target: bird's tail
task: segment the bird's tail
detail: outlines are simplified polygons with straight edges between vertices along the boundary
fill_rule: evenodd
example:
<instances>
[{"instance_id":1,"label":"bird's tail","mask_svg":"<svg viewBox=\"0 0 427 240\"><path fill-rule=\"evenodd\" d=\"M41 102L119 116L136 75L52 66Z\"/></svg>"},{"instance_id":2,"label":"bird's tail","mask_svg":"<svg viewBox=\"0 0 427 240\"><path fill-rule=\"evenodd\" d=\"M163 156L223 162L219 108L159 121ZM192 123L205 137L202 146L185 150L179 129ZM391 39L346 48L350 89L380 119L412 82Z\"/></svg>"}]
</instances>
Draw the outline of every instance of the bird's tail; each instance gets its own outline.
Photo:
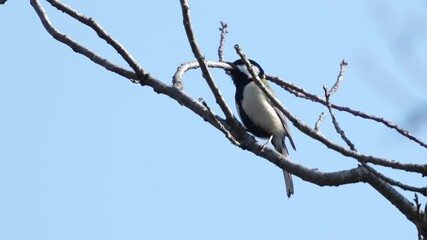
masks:
<instances>
[{"instance_id":1,"label":"bird's tail","mask_svg":"<svg viewBox=\"0 0 427 240\"><path fill-rule=\"evenodd\" d=\"M287 197L290 198L293 193L294 195L294 188L293 184L292 175L286 171L284 169L283 172L285 181Z\"/></svg>"},{"instance_id":2,"label":"bird's tail","mask_svg":"<svg viewBox=\"0 0 427 240\"><path fill-rule=\"evenodd\" d=\"M287 197L290 198L293 193L294 195L294 188L293 184L292 175L286 171L284 170L283 169L284 179L285 179L286 191ZM277 138L273 138L272 141L272 143L277 151L281 153L285 156L287 157L288 155L288 151L283 139Z\"/></svg>"},{"instance_id":3,"label":"bird's tail","mask_svg":"<svg viewBox=\"0 0 427 240\"><path fill-rule=\"evenodd\" d=\"M286 191L287 197L290 198L293 193L294 195L294 189L292 175L286 171L284 170L283 169L284 180L285 178ZM283 143L283 145L282 149L280 149L282 154L287 157L288 156L288 152L286 147Z\"/></svg>"}]
</instances>

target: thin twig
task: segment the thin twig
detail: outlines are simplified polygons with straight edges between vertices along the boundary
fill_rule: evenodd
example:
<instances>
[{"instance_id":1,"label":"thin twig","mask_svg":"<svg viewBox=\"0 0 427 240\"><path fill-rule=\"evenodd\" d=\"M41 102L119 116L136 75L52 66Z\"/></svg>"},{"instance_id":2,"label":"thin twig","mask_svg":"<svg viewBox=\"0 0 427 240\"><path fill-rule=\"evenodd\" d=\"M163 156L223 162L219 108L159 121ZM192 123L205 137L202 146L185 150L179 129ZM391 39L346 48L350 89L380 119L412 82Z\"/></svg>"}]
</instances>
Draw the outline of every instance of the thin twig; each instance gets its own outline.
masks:
<instances>
[{"instance_id":1,"label":"thin twig","mask_svg":"<svg viewBox=\"0 0 427 240\"><path fill-rule=\"evenodd\" d=\"M240 143L235 139L227 128L219 121L213 116L217 116L212 112L212 111L210 107L209 107L204 99L200 98L199 99L199 100L207 109L210 115L211 114L214 118L216 120L217 120L217 124L220 126L219 130L224 133L226 137L230 142L239 147L240 147Z\"/></svg>"},{"instance_id":2,"label":"thin twig","mask_svg":"<svg viewBox=\"0 0 427 240\"><path fill-rule=\"evenodd\" d=\"M337 79L335 83L328 93L329 96L333 95L338 89L339 88L344 76L345 70L346 72L346 67L348 64L348 62L347 61L343 59L340 64L340 71L338 75Z\"/></svg>"},{"instance_id":3,"label":"thin twig","mask_svg":"<svg viewBox=\"0 0 427 240\"><path fill-rule=\"evenodd\" d=\"M390 160L362 154L355 151L349 150L337 144L332 142L328 139L305 124L284 108L282 104L278 101L276 97L271 94L269 90L266 89L257 75L253 71L251 65L246 56L237 44L235 47L236 51L239 55L251 74L255 82L266 95L273 104L280 109L283 113L293 124L296 127L301 131L311 137L321 142L326 146L340 153L345 156L351 157L358 160L360 162L369 162L374 164L392 168L404 170L410 172L416 172L427 176L427 165L414 164L408 163L402 163L398 161Z\"/></svg>"},{"instance_id":4,"label":"thin twig","mask_svg":"<svg viewBox=\"0 0 427 240\"><path fill-rule=\"evenodd\" d=\"M416 207L416 212L418 216L417 217L418 222L416 224L418 235L418 240L422 240L421 227L421 213L420 209L421 207L421 203L419 203L418 196L415 192L414 196L414 200Z\"/></svg>"},{"instance_id":5,"label":"thin twig","mask_svg":"<svg viewBox=\"0 0 427 240\"><path fill-rule=\"evenodd\" d=\"M108 70L116 73L126 78L131 79L136 79L137 75L133 72L132 72L110 62L104 58L101 57L89 49L84 47L72 39L65 35L61 33L53 27L45 11L38 0L31 0L30 2L34 9L38 15L43 25L49 34L55 39L63 43L68 46L74 51L85 56L97 64L104 67Z\"/></svg>"},{"instance_id":6,"label":"thin twig","mask_svg":"<svg viewBox=\"0 0 427 240\"><path fill-rule=\"evenodd\" d=\"M182 83L184 73L192 69L196 69L200 67L200 65L198 61L191 61L193 62L189 62L181 64L177 69L172 79L173 86L181 90L183 89L183 81ZM231 66L227 63L223 62L218 62L206 61L206 65L209 67L216 68L221 68L225 70L231 70Z\"/></svg>"},{"instance_id":7,"label":"thin twig","mask_svg":"<svg viewBox=\"0 0 427 240\"><path fill-rule=\"evenodd\" d=\"M219 29L221 33L220 36L220 44L218 48L218 52L219 62L223 62L225 61L224 54L225 39L226 35L228 32L228 24L222 21L220 22L221 26Z\"/></svg>"},{"instance_id":8,"label":"thin twig","mask_svg":"<svg viewBox=\"0 0 427 240\"><path fill-rule=\"evenodd\" d=\"M420 228L421 226L421 233L425 238L427 235L427 204L424 205L424 210L422 213L420 209L420 214L418 214L419 217L421 221Z\"/></svg>"},{"instance_id":9,"label":"thin twig","mask_svg":"<svg viewBox=\"0 0 427 240\"><path fill-rule=\"evenodd\" d=\"M396 186L404 190L408 191L417 192L423 195L423 196L427 196L427 188L423 187L416 187L405 184L390 178L379 172L365 163L362 163L362 166L365 168L370 172L391 185Z\"/></svg>"},{"instance_id":10,"label":"thin twig","mask_svg":"<svg viewBox=\"0 0 427 240\"><path fill-rule=\"evenodd\" d=\"M400 134L409 139L417 143L422 147L427 148L427 143L420 140L412 135L406 130L391 122L386 120L383 118L372 115L367 114L361 111L354 110L348 107L341 106L333 104L331 104L331 107L340 111L344 111L356 116L375 121L381 123L387 127L396 130ZM320 103L326 106L326 100L314 94L310 93L299 87L285 81L284 81L277 77L269 75L265 75L267 79L288 91L298 97L310 100L314 102Z\"/></svg>"},{"instance_id":11,"label":"thin twig","mask_svg":"<svg viewBox=\"0 0 427 240\"><path fill-rule=\"evenodd\" d=\"M370 172L366 168L360 167L367 172L365 181L368 183L376 190L385 198L396 207L397 207L402 214L406 216L408 220L410 220L414 225L416 222L417 216L416 212L412 203L398 191L392 186L376 176L376 175Z\"/></svg>"},{"instance_id":12,"label":"thin twig","mask_svg":"<svg viewBox=\"0 0 427 240\"><path fill-rule=\"evenodd\" d=\"M186 0L180 0L181 7L182 9L183 23L189 43L191 47L193 53L200 65L203 76L208 84L215 98L217 103L220 107L226 117L227 122L233 126L240 125L236 119L232 113L231 110L225 101L214 81L212 76L206 63L205 58L198 46L196 40L192 27L189 10L189 6Z\"/></svg>"},{"instance_id":13,"label":"thin twig","mask_svg":"<svg viewBox=\"0 0 427 240\"><path fill-rule=\"evenodd\" d=\"M325 112L322 112L319 116L319 117L315 124L314 130L317 132L321 131L320 130L320 126L324 119L326 115Z\"/></svg>"},{"instance_id":14,"label":"thin twig","mask_svg":"<svg viewBox=\"0 0 427 240\"><path fill-rule=\"evenodd\" d=\"M352 151L357 151L354 144L351 141L346 135L344 131L340 126L333 112L330 102L330 94L329 94L326 86L324 84L323 88L327 105L327 107L331 116L333 124L337 133L338 133L343 140L349 147Z\"/></svg>"},{"instance_id":15,"label":"thin twig","mask_svg":"<svg viewBox=\"0 0 427 240\"><path fill-rule=\"evenodd\" d=\"M104 40L117 51L117 52L128 64L135 72L137 75L146 76L142 78L147 78L147 73L140 67L138 63L122 45L116 40L111 37L94 19L83 15L77 12L66 5L56 0L47 0L52 6L65 13L75 19L94 30L100 38Z\"/></svg>"}]
</instances>

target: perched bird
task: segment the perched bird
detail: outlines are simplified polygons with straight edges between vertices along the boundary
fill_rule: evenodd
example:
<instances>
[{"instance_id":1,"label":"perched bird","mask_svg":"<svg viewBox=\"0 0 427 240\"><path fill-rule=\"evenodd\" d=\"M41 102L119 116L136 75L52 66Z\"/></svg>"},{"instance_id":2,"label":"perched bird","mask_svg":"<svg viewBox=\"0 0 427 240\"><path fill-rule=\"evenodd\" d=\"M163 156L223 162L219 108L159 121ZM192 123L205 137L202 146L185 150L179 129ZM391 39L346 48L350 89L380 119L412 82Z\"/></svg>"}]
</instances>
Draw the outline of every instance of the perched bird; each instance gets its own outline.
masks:
<instances>
[{"instance_id":1,"label":"perched bird","mask_svg":"<svg viewBox=\"0 0 427 240\"><path fill-rule=\"evenodd\" d=\"M287 120L283 113L276 107L274 107L268 98L256 84L254 80L243 61L240 59L232 63L228 63L232 66L232 70L228 72L232 79L236 88L235 99L237 111L244 125L250 133L261 138L269 139L277 151L286 156L288 156L288 151L284 141L287 136L293 149L296 150L296 148L292 138L287 124ZM269 91L274 94L266 80L264 72L260 65L253 60L249 60L251 64L255 74L257 74ZM283 170L285 180L287 196L290 197L294 192L293 183L291 174Z\"/></svg>"}]
</instances>

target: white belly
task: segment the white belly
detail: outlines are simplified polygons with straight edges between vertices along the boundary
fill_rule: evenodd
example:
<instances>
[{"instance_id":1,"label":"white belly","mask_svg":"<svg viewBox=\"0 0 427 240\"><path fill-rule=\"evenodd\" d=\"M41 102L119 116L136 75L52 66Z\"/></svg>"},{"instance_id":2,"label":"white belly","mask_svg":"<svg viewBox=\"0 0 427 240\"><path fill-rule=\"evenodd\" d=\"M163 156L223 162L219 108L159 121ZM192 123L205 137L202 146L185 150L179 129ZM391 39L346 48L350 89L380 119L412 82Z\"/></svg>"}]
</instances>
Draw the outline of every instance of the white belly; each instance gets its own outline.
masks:
<instances>
[{"instance_id":1,"label":"white belly","mask_svg":"<svg viewBox=\"0 0 427 240\"><path fill-rule=\"evenodd\" d=\"M245 86L245 90L243 94L242 108L243 108L248 117L252 120L254 124L264 129L271 135L279 136L284 135L284 128L282 123L279 117L273 108L269 103L263 94L262 90L253 82L252 82Z\"/></svg>"}]
</instances>

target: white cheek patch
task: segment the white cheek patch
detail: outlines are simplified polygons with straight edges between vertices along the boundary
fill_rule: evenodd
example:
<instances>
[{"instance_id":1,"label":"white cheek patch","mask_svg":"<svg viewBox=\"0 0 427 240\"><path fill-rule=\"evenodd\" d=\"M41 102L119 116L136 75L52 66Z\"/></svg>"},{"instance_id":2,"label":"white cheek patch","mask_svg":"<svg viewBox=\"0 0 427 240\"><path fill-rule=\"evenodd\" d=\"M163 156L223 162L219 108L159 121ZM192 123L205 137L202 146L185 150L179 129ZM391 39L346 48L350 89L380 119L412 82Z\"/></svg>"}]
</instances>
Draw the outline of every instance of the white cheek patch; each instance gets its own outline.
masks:
<instances>
[{"instance_id":1,"label":"white cheek patch","mask_svg":"<svg viewBox=\"0 0 427 240\"><path fill-rule=\"evenodd\" d=\"M245 65L237 65L238 70L244 74L250 79L252 78L252 76L248 70ZM258 77L260 72L260 71L258 67L253 65L252 64L252 68L254 72Z\"/></svg>"}]
</instances>

